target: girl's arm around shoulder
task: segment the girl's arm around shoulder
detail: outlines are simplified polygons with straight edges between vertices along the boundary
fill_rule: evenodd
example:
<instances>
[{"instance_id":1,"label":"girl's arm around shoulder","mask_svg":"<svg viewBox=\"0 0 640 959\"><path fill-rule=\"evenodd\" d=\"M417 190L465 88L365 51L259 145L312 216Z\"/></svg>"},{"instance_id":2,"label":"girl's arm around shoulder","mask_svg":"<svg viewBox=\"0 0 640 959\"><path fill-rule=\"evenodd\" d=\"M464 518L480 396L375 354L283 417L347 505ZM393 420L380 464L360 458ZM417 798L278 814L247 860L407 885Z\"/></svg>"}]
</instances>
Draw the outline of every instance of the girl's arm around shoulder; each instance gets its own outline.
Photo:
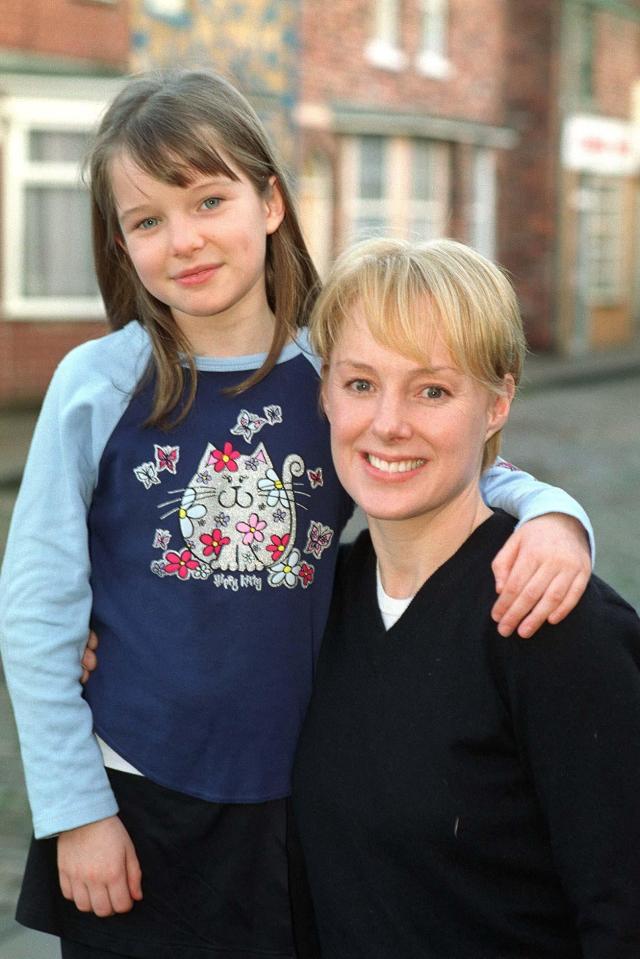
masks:
<instances>
[{"instance_id":1,"label":"girl's arm around shoulder","mask_svg":"<svg viewBox=\"0 0 640 959\"><path fill-rule=\"evenodd\" d=\"M595 552L592 527L586 513L576 501L561 489L544 484L499 458L483 475L481 485L484 499L491 506L501 508L519 519L517 529L494 559L493 568L499 596L492 613L502 635L508 636L517 628L520 637L529 637L547 620L552 623L560 622L576 604L585 589Z\"/></svg>"},{"instance_id":2,"label":"girl's arm around shoulder","mask_svg":"<svg viewBox=\"0 0 640 959\"><path fill-rule=\"evenodd\" d=\"M544 627L534 643L514 643L495 638L505 670L507 696L517 741L548 825L555 862L564 888L574 910L585 959L635 959L640 953L640 621L634 611L606 585L594 577L578 607L558 627Z\"/></svg>"},{"instance_id":3,"label":"girl's arm around shoulder","mask_svg":"<svg viewBox=\"0 0 640 959\"><path fill-rule=\"evenodd\" d=\"M80 658L85 644L91 609L90 569L87 517L104 445L127 404L135 379L127 384L126 367L133 373L130 327L118 333L79 347L65 358L54 375L37 424L12 519L0 580L0 647L17 724L36 836L42 837L115 814L117 808L105 774L98 746L93 736L90 710L80 695Z\"/></svg>"}]
</instances>

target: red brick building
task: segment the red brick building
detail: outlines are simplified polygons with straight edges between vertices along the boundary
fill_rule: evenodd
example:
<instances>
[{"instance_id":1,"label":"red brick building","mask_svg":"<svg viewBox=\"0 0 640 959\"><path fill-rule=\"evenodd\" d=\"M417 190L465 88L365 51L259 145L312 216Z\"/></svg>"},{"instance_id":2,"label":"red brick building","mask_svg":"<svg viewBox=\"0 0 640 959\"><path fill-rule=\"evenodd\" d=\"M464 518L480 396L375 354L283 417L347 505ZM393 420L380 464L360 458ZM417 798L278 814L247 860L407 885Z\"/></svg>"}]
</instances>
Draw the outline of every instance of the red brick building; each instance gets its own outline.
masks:
<instances>
[{"instance_id":1,"label":"red brick building","mask_svg":"<svg viewBox=\"0 0 640 959\"><path fill-rule=\"evenodd\" d=\"M103 311L92 272L87 195L78 179L78 166L99 113L114 91L117 76L127 68L129 42L126 3L109 0L22 0L5 5L0 23L0 191L0 403L26 402L40 397L57 362L72 346L104 330Z\"/></svg>"},{"instance_id":2,"label":"red brick building","mask_svg":"<svg viewBox=\"0 0 640 959\"><path fill-rule=\"evenodd\" d=\"M317 223L323 204L331 219L320 242L310 235L320 261L326 263L335 249L358 235L381 230L417 237L450 234L474 243L491 256L496 252L496 162L501 152L512 148L516 136L507 123L504 99L507 4L499 0L407 0L403 3L340 0L331 4L308 0L303 5L302 32L303 65L298 115L302 136L303 170L302 201L309 223ZM333 195L336 200L329 211L326 197Z\"/></svg>"},{"instance_id":3,"label":"red brick building","mask_svg":"<svg viewBox=\"0 0 640 959\"><path fill-rule=\"evenodd\" d=\"M321 0L250 0L211 7L196 0L24 0L12 4L0 24L0 317L0 403L38 399L59 357L77 342L102 331L102 307L92 275L87 202L77 177L78 162L98 113L117 88L122 71L176 63L210 63L237 82L255 104L294 167L307 237L322 271L349 240L374 231L415 237L456 236L502 262L511 272L519 294L530 343L536 349L577 353L636 340L640 290L635 268L639 232L640 0Z\"/></svg>"},{"instance_id":4,"label":"red brick building","mask_svg":"<svg viewBox=\"0 0 640 959\"><path fill-rule=\"evenodd\" d=\"M535 348L574 352L627 342L637 336L638 297L632 267L636 253L638 182L637 116L633 115L634 92L640 76L640 3L615 0L338 0L330 4L307 0L302 7L302 74L298 113L302 145L302 204L310 240L320 264L326 266L336 250L354 237L379 230L426 238L444 233L462 239L503 263L511 271L519 294L530 343ZM567 143L585 131L586 141L603 142L600 157L569 157ZM574 130L575 116L580 116L584 127Z\"/></svg>"}]
</instances>

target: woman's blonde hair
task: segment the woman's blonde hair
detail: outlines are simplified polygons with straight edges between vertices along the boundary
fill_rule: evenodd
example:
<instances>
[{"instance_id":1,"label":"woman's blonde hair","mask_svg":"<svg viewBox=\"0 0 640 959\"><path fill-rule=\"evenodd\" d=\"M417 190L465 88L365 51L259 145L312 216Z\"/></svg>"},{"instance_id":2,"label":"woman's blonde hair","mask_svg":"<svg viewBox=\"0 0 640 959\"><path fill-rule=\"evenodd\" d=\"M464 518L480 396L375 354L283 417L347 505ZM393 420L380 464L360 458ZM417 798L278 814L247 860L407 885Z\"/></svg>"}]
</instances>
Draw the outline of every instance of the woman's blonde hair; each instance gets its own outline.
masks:
<instances>
[{"instance_id":1,"label":"woman's blonde hair","mask_svg":"<svg viewBox=\"0 0 640 959\"><path fill-rule=\"evenodd\" d=\"M148 423L167 427L181 421L192 404L196 387L196 372L189 344L174 321L170 309L147 292L139 280L122 242L111 181L112 159L124 153L147 174L168 184L185 187L198 175L225 175L237 181L237 174L228 166L227 159L251 182L259 196L267 195L271 177L275 177L284 201L285 217L276 232L268 237L265 271L268 304L276 317L274 337L264 364L235 389L238 393L264 378L272 370L285 343L306 323L319 285L318 277L301 232L287 178L259 118L246 99L227 80L209 71L172 71L134 76L106 110L86 164L92 200L93 242L96 273L111 327L117 329L136 317L148 330L153 346L153 363L150 371L155 377L155 400ZM181 364L181 355L187 358L188 369Z\"/></svg>"},{"instance_id":2,"label":"woman's blonde hair","mask_svg":"<svg viewBox=\"0 0 640 959\"><path fill-rule=\"evenodd\" d=\"M316 302L310 321L311 343L325 364L329 363L334 345L355 304L360 308L375 339L383 345L420 362L428 358L434 337L440 337L458 367L494 394L504 394L506 377L509 373L517 386L520 379L526 346L519 308L513 287L503 272L493 263L466 245L447 239L418 243L393 239L372 239L356 244L337 259ZM486 442L482 465L483 470L494 461L501 447L499 431Z\"/></svg>"}]
</instances>

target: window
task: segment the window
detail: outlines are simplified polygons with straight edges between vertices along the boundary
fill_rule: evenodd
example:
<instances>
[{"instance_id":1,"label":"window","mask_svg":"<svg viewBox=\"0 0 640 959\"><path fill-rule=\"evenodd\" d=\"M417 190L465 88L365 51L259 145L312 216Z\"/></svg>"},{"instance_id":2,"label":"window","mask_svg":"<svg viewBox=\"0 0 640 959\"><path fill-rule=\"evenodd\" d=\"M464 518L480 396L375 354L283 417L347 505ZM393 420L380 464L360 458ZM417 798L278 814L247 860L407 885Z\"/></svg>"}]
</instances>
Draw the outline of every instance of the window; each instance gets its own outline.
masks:
<instances>
[{"instance_id":1,"label":"window","mask_svg":"<svg viewBox=\"0 0 640 959\"><path fill-rule=\"evenodd\" d=\"M425 140L416 140L411 143L412 161L412 184L408 228L410 239L432 239L444 235L446 231L448 186L448 149L446 144Z\"/></svg>"},{"instance_id":2,"label":"window","mask_svg":"<svg viewBox=\"0 0 640 959\"><path fill-rule=\"evenodd\" d=\"M585 175L583 187L588 198L585 210L587 238L587 264L589 283L589 302L594 307L614 305L623 300L625 288L623 274L625 258L623 243L624 232L623 179L596 175Z\"/></svg>"},{"instance_id":3,"label":"window","mask_svg":"<svg viewBox=\"0 0 640 959\"><path fill-rule=\"evenodd\" d=\"M450 75L451 69L450 63L447 57L448 0L421 0L422 9L421 20L421 37L420 50L417 62L418 69L424 74L436 78L443 79Z\"/></svg>"},{"instance_id":4,"label":"window","mask_svg":"<svg viewBox=\"0 0 640 959\"><path fill-rule=\"evenodd\" d=\"M383 69L394 70L401 70L406 64L407 58L401 49L399 0L376 0L373 6L373 23L372 38L366 50L366 55L372 64Z\"/></svg>"},{"instance_id":5,"label":"window","mask_svg":"<svg viewBox=\"0 0 640 959\"><path fill-rule=\"evenodd\" d=\"M388 202L386 194L387 139L377 136L366 136L359 139L359 151L357 202L357 212L352 225L354 238L361 238L383 233L389 226L389 217Z\"/></svg>"},{"instance_id":6,"label":"window","mask_svg":"<svg viewBox=\"0 0 640 959\"><path fill-rule=\"evenodd\" d=\"M104 313L93 270L89 195L80 178L81 163L102 103L17 97L8 97L0 106L6 125L3 178L3 313L9 317L94 318Z\"/></svg>"},{"instance_id":7,"label":"window","mask_svg":"<svg viewBox=\"0 0 640 959\"><path fill-rule=\"evenodd\" d=\"M417 138L370 136L346 139L344 145L343 181L345 236L346 241L374 235L388 234L415 239L428 239L445 234L448 220L449 174L449 148L446 143Z\"/></svg>"}]
</instances>

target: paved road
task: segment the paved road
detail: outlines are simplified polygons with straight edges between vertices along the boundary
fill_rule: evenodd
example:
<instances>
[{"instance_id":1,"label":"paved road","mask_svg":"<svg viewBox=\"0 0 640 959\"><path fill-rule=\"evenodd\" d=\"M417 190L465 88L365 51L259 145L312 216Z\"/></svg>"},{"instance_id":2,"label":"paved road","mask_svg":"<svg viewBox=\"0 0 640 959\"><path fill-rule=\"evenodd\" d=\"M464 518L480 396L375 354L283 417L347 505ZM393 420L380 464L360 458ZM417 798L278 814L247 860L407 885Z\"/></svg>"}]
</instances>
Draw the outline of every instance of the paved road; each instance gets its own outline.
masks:
<instances>
[{"instance_id":1,"label":"paved road","mask_svg":"<svg viewBox=\"0 0 640 959\"><path fill-rule=\"evenodd\" d=\"M640 376L563 388L538 385L517 400L505 437L504 452L510 459L539 477L570 490L585 506L593 519L598 543L597 571L640 610ZM23 783L4 685L0 683L0 959L52 959L59 954L51 938L17 933L10 921L29 831ZM0 420L0 458L10 451L4 444L11 443L11 456L22 450L28 418L22 420L18 431ZM6 527L13 500L13 490L0 488L0 544L5 542Z\"/></svg>"},{"instance_id":2,"label":"paved road","mask_svg":"<svg viewBox=\"0 0 640 959\"><path fill-rule=\"evenodd\" d=\"M585 506L595 527L597 546L596 571L640 610L640 376L562 389L537 388L534 392L524 393L516 402L505 434L504 451L507 457L539 477L568 490Z\"/></svg>"}]
</instances>

